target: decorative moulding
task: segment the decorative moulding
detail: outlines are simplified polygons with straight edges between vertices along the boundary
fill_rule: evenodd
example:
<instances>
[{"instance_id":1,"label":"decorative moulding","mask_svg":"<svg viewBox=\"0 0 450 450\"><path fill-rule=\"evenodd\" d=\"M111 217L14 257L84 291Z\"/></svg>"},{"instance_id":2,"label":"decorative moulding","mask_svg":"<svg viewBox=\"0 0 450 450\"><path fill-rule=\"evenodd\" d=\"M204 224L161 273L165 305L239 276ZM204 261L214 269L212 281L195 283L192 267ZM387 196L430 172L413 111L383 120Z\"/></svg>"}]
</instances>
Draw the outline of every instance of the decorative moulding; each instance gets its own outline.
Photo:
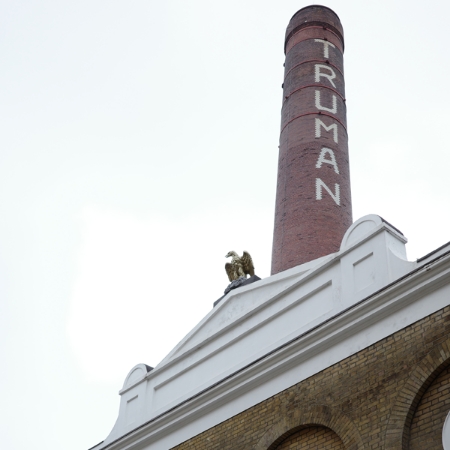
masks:
<instances>
[{"instance_id":1,"label":"decorative moulding","mask_svg":"<svg viewBox=\"0 0 450 450\"><path fill-rule=\"evenodd\" d=\"M426 268L406 260L405 236L375 214L362 218L353 224L344 237L340 251L232 291L182 340L154 370L148 371L146 365L138 365L130 371L123 388L118 420L111 433L97 448L119 449L139 447L149 449L170 448L189 438L291 386L442 307L443 297L434 293L438 288L447 287L450 270L450 254L428 264Z\"/></svg>"}]
</instances>

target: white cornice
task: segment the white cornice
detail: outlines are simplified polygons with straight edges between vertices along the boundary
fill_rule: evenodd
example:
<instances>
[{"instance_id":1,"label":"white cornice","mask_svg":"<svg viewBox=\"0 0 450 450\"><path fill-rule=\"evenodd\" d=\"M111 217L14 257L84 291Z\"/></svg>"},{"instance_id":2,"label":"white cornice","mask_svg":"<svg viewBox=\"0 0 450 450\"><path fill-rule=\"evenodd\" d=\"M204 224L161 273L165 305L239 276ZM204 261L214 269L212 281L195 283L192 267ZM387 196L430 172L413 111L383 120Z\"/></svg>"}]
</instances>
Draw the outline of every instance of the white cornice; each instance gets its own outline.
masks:
<instances>
[{"instance_id":1,"label":"white cornice","mask_svg":"<svg viewBox=\"0 0 450 450\"><path fill-rule=\"evenodd\" d=\"M296 337L283 345L222 379L132 431L105 446L95 447L116 450L144 448L151 449L169 448L208 428L210 423L225 420L229 414L233 415L292 385L292 369L301 374L297 382L314 372L323 369L434 312L447 305L450 298L450 254L447 253L426 264ZM355 344L362 335L363 341L360 348ZM352 342L349 346L349 337Z\"/></svg>"}]
</instances>

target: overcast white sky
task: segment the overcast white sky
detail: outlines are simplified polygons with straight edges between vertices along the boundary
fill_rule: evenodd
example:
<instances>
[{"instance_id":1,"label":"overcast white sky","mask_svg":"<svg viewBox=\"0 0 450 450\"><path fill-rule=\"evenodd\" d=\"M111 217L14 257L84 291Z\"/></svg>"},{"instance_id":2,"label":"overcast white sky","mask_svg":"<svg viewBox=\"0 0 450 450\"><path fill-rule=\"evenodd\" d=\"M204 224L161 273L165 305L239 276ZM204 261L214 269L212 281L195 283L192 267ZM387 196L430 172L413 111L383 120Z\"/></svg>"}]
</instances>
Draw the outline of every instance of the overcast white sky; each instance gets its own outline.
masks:
<instances>
[{"instance_id":1,"label":"overcast white sky","mask_svg":"<svg viewBox=\"0 0 450 450\"><path fill-rule=\"evenodd\" d=\"M3 394L0 410L0 441L3 449L85 450L106 438L117 416L120 388L130 368L141 362L155 366L190 329L208 312L228 283L223 267L228 250L250 251L260 278L269 276L272 238L284 55L284 31L293 13L310 3L299 1L128 0L120 1L3 0L0 4L0 206L0 379ZM449 2L433 0L426 2L391 0L331 0L325 3L339 14L345 30L346 89L354 219L370 213L380 214L408 237L408 258L414 260L450 240L449 211L450 175L450 52L448 40Z\"/></svg>"}]
</instances>

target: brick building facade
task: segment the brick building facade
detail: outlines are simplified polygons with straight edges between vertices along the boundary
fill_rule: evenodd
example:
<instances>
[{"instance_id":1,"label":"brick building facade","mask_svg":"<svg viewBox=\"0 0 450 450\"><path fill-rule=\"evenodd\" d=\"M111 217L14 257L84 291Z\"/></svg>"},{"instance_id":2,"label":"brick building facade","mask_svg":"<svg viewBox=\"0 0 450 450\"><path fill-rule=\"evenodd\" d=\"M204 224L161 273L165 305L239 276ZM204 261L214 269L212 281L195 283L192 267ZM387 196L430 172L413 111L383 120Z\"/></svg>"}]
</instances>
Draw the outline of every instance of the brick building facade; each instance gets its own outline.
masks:
<instances>
[{"instance_id":1,"label":"brick building facade","mask_svg":"<svg viewBox=\"0 0 450 450\"><path fill-rule=\"evenodd\" d=\"M450 409L450 306L447 306L305 380L285 390L174 448L178 450L240 449L275 450L319 449L323 450L352 449L417 449L442 450L442 431L445 419Z\"/></svg>"}]
</instances>

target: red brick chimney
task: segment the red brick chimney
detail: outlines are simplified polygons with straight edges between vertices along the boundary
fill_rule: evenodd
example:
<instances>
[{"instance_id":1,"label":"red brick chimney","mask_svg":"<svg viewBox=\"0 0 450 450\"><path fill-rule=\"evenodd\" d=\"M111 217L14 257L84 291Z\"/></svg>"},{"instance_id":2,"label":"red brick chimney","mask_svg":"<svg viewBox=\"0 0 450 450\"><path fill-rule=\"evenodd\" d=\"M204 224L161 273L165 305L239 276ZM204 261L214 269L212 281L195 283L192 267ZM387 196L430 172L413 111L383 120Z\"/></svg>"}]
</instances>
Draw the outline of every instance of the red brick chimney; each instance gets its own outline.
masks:
<instances>
[{"instance_id":1,"label":"red brick chimney","mask_svg":"<svg viewBox=\"0 0 450 450\"><path fill-rule=\"evenodd\" d=\"M276 204L272 260L272 275L328 254L338 251L345 232L352 223L352 213L350 184L343 59L344 44L343 29L338 16L328 7L313 5L299 10L292 18L286 30L285 47L285 63Z\"/></svg>"}]
</instances>

